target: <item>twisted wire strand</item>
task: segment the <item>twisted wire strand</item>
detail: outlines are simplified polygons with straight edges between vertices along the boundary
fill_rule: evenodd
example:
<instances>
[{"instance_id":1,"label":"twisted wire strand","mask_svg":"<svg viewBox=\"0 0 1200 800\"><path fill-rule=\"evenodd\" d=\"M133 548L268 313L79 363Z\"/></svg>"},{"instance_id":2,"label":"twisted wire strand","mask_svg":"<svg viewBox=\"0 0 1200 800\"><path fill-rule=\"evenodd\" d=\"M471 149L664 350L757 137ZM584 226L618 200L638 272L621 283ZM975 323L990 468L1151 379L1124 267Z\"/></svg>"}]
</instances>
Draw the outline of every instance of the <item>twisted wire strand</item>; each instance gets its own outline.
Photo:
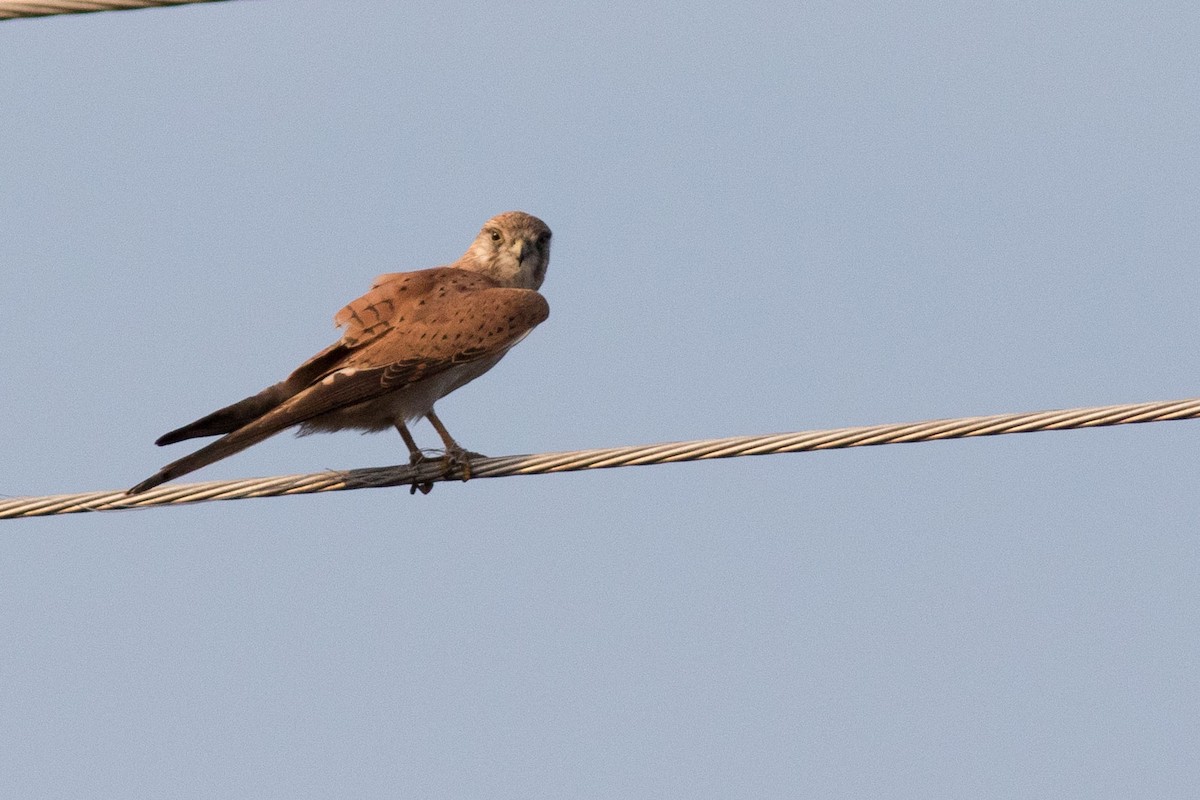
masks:
<instances>
[{"instance_id":1,"label":"twisted wire strand","mask_svg":"<svg viewBox=\"0 0 1200 800\"><path fill-rule=\"evenodd\" d=\"M220 0L49 0L42 2L13 2L9 0L0 0L0 20L16 18L83 13L112 10L125 10L164 6L170 6L204 2L215 2Z\"/></svg>"},{"instance_id":2,"label":"twisted wire strand","mask_svg":"<svg viewBox=\"0 0 1200 800\"><path fill-rule=\"evenodd\" d=\"M476 459L471 462L473 479L492 478L822 450L1056 430L1200 418L1200 398L1193 399L984 416L691 441ZM164 485L134 497L117 490L0 500L0 519L165 506L202 502L399 486L459 479L445 476L442 463L433 460L414 467L405 465L259 478Z\"/></svg>"}]
</instances>

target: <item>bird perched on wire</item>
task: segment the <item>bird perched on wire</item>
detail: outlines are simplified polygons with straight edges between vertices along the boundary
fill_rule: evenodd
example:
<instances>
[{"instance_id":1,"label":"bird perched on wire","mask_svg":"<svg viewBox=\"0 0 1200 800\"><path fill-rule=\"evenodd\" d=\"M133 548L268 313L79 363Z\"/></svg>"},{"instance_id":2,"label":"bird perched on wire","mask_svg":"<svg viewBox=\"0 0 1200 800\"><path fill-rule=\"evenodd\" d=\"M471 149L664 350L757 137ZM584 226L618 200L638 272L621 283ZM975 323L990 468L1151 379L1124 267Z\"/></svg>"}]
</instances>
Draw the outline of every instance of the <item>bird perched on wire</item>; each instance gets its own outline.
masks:
<instances>
[{"instance_id":1,"label":"bird perched on wire","mask_svg":"<svg viewBox=\"0 0 1200 800\"><path fill-rule=\"evenodd\" d=\"M412 272L386 274L377 278L368 292L338 312L333 322L345 330L340 340L303 363L283 381L160 437L155 444L165 445L197 437L221 435L220 439L168 465L127 492L135 495L233 454L298 424L300 434L349 429L377 431L395 427L407 446L413 466L426 459L406 425L426 416L444 442L446 476L459 472L465 481L471 477L470 458L480 456L460 448L432 409L436 401L488 371L550 313L545 299L536 291L543 283L549 260L551 231L540 219L515 210L489 219L464 255L450 265ZM432 484L414 484L411 491L428 492Z\"/></svg>"}]
</instances>

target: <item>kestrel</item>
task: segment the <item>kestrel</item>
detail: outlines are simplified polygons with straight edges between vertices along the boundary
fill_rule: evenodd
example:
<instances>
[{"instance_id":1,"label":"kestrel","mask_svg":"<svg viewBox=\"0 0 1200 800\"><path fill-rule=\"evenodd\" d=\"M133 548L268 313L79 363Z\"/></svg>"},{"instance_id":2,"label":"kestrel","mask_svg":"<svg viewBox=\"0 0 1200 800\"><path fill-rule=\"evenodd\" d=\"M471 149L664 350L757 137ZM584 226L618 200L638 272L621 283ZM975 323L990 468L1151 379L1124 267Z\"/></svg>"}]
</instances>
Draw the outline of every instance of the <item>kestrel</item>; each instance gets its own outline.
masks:
<instances>
[{"instance_id":1,"label":"kestrel","mask_svg":"<svg viewBox=\"0 0 1200 800\"><path fill-rule=\"evenodd\" d=\"M161 446L196 437L223 435L220 439L170 464L128 491L137 494L245 449L295 425L301 434L349 429L376 431L396 427L408 448L412 465L425 460L406 424L426 416L444 442L447 476L459 469L464 481L470 478L470 454L459 446L433 411L434 402L490 370L509 350L549 316L548 302L538 292L548 267L551 231L540 219L516 210L489 219L464 255L450 265L412 272L386 274L377 278L368 292L336 313L334 323L345 330L340 340L303 363L282 382L160 437L155 443ZM432 484L413 485L427 493Z\"/></svg>"}]
</instances>

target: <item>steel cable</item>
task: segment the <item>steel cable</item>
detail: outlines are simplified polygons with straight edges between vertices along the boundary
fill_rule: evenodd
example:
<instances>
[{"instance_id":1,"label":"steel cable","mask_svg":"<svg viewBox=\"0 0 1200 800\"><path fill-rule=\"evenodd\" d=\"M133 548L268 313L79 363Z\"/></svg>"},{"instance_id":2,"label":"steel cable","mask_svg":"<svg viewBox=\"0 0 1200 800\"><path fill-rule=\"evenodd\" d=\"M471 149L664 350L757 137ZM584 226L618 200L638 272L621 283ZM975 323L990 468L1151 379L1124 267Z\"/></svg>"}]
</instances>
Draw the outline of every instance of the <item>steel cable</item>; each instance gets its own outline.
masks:
<instances>
[{"instance_id":1,"label":"steel cable","mask_svg":"<svg viewBox=\"0 0 1200 800\"><path fill-rule=\"evenodd\" d=\"M476 459L471 462L472 479L492 478L822 450L1056 430L1200 418L1200 398L1193 399L984 416L715 439ZM163 506L212 501L399 486L459 479L445 474L442 462L434 460L413 467L405 465L271 477L164 485L138 495L127 495L125 489L0 500L0 519Z\"/></svg>"}]
</instances>

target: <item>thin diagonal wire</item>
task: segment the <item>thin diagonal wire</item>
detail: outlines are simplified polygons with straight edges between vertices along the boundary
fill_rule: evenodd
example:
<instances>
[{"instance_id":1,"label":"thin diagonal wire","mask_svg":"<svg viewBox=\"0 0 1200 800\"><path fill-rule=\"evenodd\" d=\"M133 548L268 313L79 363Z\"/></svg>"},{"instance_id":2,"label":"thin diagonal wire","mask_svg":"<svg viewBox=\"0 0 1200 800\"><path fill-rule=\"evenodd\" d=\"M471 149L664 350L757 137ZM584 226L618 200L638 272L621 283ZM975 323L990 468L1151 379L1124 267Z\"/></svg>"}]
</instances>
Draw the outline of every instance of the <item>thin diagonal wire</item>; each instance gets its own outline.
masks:
<instances>
[{"instance_id":1,"label":"thin diagonal wire","mask_svg":"<svg viewBox=\"0 0 1200 800\"><path fill-rule=\"evenodd\" d=\"M821 450L1127 424L1200 418L1200 398L1193 399L984 416L716 439L476 459L472 461L473 478L491 478ZM119 490L0 500L0 519L140 508L202 502L387 487L448 480L439 462L427 462L414 468L407 465L163 486L132 497Z\"/></svg>"},{"instance_id":2,"label":"thin diagonal wire","mask_svg":"<svg viewBox=\"0 0 1200 800\"><path fill-rule=\"evenodd\" d=\"M0 20L25 17L31 17L95 12L113 10L126 10L153 7L189 4L203 2L216 2L220 0L47 0L43 2L13 2L9 0L0 0Z\"/></svg>"}]
</instances>

